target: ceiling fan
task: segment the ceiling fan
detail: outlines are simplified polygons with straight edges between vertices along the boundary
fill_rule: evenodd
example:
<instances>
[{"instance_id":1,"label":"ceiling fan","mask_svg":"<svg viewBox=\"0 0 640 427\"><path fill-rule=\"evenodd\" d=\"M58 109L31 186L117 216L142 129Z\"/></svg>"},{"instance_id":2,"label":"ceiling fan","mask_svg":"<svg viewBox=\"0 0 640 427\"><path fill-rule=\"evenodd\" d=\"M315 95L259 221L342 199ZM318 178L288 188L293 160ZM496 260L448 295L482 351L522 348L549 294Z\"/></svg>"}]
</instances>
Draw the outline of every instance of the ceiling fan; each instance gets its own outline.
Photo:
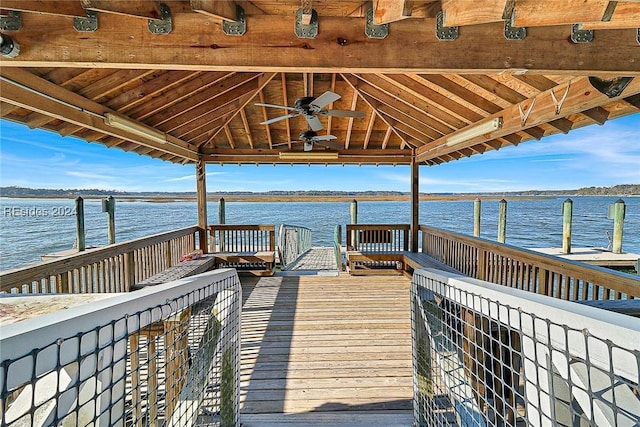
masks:
<instances>
[{"instance_id":1,"label":"ceiling fan","mask_svg":"<svg viewBox=\"0 0 640 427\"><path fill-rule=\"evenodd\" d=\"M303 151L307 152L313 150L314 143L330 148L335 149L339 149L343 148L343 144L336 142L329 142L338 138L331 135L318 135L316 131L312 130L308 130L300 133L300 140L292 141L285 143L273 144L273 147L283 146L288 144L303 143Z\"/></svg>"},{"instance_id":2,"label":"ceiling fan","mask_svg":"<svg viewBox=\"0 0 640 427\"><path fill-rule=\"evenodd\" d=\"M264 121L260 123L266 125L290 118L296 117L302 115L307 122L311 130L316 131L324 129L317 115L322 115L344 117L363 118L366 114L362 111L323 109L324 107L341 98L341 96L331 91L327 91L318 97L303 97L296 100L293 107L261 103L256 103L255 106L260 106L284 109L292 112L286 115Z\"/></svg>"}]
</instances>

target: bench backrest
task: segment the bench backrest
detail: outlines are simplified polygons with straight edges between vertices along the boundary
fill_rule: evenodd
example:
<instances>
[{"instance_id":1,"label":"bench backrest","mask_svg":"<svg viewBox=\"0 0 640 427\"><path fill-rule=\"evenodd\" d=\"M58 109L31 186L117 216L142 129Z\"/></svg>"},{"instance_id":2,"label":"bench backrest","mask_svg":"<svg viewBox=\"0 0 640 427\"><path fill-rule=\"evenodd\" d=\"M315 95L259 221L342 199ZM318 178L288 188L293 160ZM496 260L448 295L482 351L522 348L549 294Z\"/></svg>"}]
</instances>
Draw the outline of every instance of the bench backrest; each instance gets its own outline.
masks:
<instances>
[{"instance_id":1,"label":"bench backrest","mask_svg":"<svg viewBox=\"0 0 640 427\"><path fill-rule=\"evenodd\" d=\"M347 251L376 252L391 252L408 251L409 247L409 236L410 226L407 224L347 224L346 229Z\"/></svg>"},{"instance_id":2,"label":"bench backrest","mask_svg":"<svg viewBox=\"0 0 640 427\"><path fill-rule=\"evenodd\" d=\"M222 225L210 225L210 244L212 252L252 252L275 251L275 225L239 225L226 224Z\"/></svg>"}]
</instances>

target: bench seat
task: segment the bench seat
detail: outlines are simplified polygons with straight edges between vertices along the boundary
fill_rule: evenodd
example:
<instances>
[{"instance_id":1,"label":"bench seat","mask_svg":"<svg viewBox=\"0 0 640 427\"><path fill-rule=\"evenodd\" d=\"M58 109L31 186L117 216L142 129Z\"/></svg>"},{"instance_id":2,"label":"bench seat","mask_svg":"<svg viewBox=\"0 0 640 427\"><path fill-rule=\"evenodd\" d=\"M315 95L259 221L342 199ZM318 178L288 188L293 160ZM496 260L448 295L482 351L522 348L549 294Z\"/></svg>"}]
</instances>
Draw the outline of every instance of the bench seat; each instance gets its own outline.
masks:
<instances>
[{"instance_id":1,"label":"bench seat","mask_svg":"<svg viewBox=\"0 0 640 427\"><path fill-rule=\"evenodd\" d=\"M410 273L412 270L422 268L434 268L451 272L458 272L444 263L440 262L423 253L416 253L407 251L387 252L373 252L347 251L346 255L347 263L350 275L398 275Z\"/></svg>"},{"instance_id":2,"label":"bench seat","mask_svg":"<svg viewBox=\"0 0 640 427\"><path fill-rule=\"evenodd\" d=\"M239 273L242 272L248 272L255 275L264 276L268 276L273 275L276 256L275 251L257 251L255 252L218 252L213 255L215 259L215 263L217 267L226 266L237 268ZM261 264L260 268L254 268L257 264ZM266 269L261 266L266 264Z\"/></svg>"},{"instance_id":3,"label":"bench seat","mask_svg":"<svg viewBox=\"0 0 640 427\"><path fill-rule=\"evenodd\" d=\"M216 261L212 255L204 255L203 257L196 259L181 262L131 286L130 290L133 291L142 289L148 286L152 286L180 279L208 271L214 268Z\"/></svg>"}]
</instances>

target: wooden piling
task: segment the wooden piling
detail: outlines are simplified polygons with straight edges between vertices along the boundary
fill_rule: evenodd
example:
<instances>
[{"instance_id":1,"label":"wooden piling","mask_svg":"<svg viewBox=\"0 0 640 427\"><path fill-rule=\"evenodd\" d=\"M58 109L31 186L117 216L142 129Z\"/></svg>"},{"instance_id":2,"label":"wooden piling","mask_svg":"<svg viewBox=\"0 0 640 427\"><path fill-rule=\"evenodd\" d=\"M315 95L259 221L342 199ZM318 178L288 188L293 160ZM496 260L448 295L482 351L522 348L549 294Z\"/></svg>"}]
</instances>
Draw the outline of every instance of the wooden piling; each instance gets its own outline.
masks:
<instances>
[{"instance_id":1,"label":"wooden piling","mask_svg":"<svg viewBox=\"0 0 640 427\"><path fill-rule=\"evenodd\" d=\"M354 199L351 203L350 208L350 212L351 224L356 224L358 223L357 218L357 211L358 213L357 204L357 200Z\"/></svg>"},{"instance_id":2,"label":"wooden piling","mask_svg":"<svg viewBox=\"0 0 640 427\"><path fill-rule=\"evenodd\" d=\"M108 225L108 244L115 244L115 199L113 196L109 196L106 201Z\"/></svg>"},{"instance_id":3,"label":"wooden piling","mask_svg":"<svg viewBox=\"0 0 640 427\"><path fill-rule=\"evenodd\" d=\"M503 198L499 203L499 208L498 231L498 242L505 243L506 239L506 232L507 210L507 201Z\"/></svg>"},{"instance_id":4,"label":"wooden piling","mask_svg":"<svg viewBox=\"0 0 640 427\"><path fill-rule=\"evenodd\" d=\"M624 222L626 206L624 201L622 199L618 199L614 204L613 211L614 228L613 237L612 252L616 254L622 254L622 245Z\"/></svg>"},{"instance_id":5,"label":"wooden piling","mask_svg":"<svg viewBox=\"0 0 640 427\"><path fill-rule=\"evenodd\" d=\"M572 215L573 201L569 198L564 201L562 206L563 222L563 233L562 250L564 254L571 254L571 246L572 224Z\"/></svg>"},{"instance_id":6,"label":"wooden piling","mask_svg":"<svg viewBox=\"0 0 640 427\"><path fill-rule=\"evenodd\" d=\"M474 230L473 232L475 237L480 237L481 227L481 201L478 197L474 201Z\"/></svg>"},{"instance_id":7,"label":"wooden piling","mask_svg":"<svg viewBox=\"0 0 640 427\"><path fill-rule=\"evenodd\" d=\"M219 199L218 210L218 223L221 224L225 224L226 222L226 212L225 201L224 197Z\"/></svg>"},{"instance_id":8,"label":"wooden piling","mask_svg":"<svg viewBox=\"0 0 640 427\"><path fill-rule=\"evenodd\" d=\"M85 234L84 215L84 205L82 196L75 199L76 221L77 241L77 245L78 251L84 251L86 248Z\"/></svg>"}]
</instances>

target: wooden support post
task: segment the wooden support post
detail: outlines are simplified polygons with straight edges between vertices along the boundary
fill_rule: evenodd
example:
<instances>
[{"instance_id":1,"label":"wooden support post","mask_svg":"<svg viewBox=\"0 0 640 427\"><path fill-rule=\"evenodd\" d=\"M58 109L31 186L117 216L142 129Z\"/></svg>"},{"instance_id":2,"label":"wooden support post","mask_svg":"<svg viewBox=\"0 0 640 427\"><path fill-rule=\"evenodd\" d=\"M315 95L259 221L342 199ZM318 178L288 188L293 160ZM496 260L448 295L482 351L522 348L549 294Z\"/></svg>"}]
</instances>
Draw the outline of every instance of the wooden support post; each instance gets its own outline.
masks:
<instances>
[{"instance_id":1,"label":"wooden support post","mask_svg":"<svg viewBox=\"0 0 640 427\"><path fill-rule=\"evenodd\" d=\"M115 199L113 196L109 196L107 199L103 200L102 211L107 213L108 227L107 232L108 230L108 245L115 244Z\"/></svg>"},{"instance_id":2,"label":"wooden support post","mask_svg":"<svg viewBox=\"0 0 640 427\"><path fill-rule=\"evenodd\" d=\"M200 229L199 234L199 248L204 253L208 253L208 247L207 230L208 226L207 217L207 203L206 180L206 172L205 161L201 155L196 163L197 198L198 216L198 225Z\"/></svg>"},{"instance_id":3,"label":"wooden support post","mask_svg":"<svg viewBox=\"0 0 640 427\"><path fill-rule=\"evenodd\" d=\"M571 246L572 224L572 216L573 202L570 198L564 201L562 206L563 222L563 236L562 249L563 253L567 254L571 254Z\"/></svg>"},{"instance_id":4,"label":"wooden support post","mask_svg":"<svg viewBox=\"0 0 640 427\"><path fill-rule=\"evenodd\" d=\"M498 231L498 242L505 243L506 239L506 232L507 210L507 201L503 199L499 203L499 208Z\"/></svg>"},{"instance_id":5,"label":"wooden support post","mask_svg":"<svg viewBox=\"0 0 640 427\"><path fill-rule=\"evenodd\" d=\"M481 201L478 197L474 201L474 230L473 232L475 237L480 237L481 223Z\"/></svg>"},{"instance_id":6,"label":"wooden support post","mask_svg":"<svg viewBox=\"0 0 640 427\"><path fill-rule=\"evenodd\" d=\"M77 245L78 251L84 251L86 248L85 234L84 217L84 205L82 196L75 199L76 220L77 240Z\"/></svg>"},{"instance_id":7,"label":"wooden support post","mask_svg":"<svg viewBox=\"0 0 640 427\"><path fill-rule=\"evenodd\" d=\"M613 237L612 252L616 254L622 254L622 244L624 223L625 213L626 208L625 203L622 199L618 199L613 206L613 210L614 228Z\"/></svg>"},{"instance_id":8,"label":"wooden support post","mask_svg":"<svg viewBox=\"0 0 640 427\"><path fill-rule=\"evenodd\" d=\"M411 164L411 232L410 241L411 243L410 248L411 252L418 252L418 243L419 221L419 163L413 161Z\"/></svg>"},{"instance_id":9,"label":"wooden support post","mask_svg":"<svg viewBox=\"0 0 640 427\"><path fill-rule=\"evenodd\" d=\"M354 199L351 203L350 208L350 212L351 224L357 224L357 200ZM351 237L351 241L352 249L350 250L353 250L358 247L357 242L357 238L358 236L356 231L352 231Z\"/></svg>"}]
</instances>

